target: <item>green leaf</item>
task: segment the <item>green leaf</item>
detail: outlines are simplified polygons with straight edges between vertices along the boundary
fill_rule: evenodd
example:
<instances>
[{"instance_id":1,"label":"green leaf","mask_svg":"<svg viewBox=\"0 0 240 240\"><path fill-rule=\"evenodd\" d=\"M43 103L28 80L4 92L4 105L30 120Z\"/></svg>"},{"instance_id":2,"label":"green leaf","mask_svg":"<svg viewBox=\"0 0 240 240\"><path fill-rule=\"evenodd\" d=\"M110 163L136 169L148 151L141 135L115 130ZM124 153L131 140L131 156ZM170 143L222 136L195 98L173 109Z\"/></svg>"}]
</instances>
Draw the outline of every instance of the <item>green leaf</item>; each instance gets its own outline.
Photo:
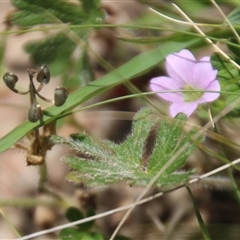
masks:
<instances>
[{"instance_id":1,"label":"green leaf","mask_svg":"<svg viewBox=\"0 0 240 240\"><path fill-rule=\"evenodd\" d=\"M89 209L88 207L86 214L86 218L89 217L94 216L96 213L94 209L95 208L90 207ZM82 225L83 228L86 229L90 229L94 224L94 220L90 221L89 221L83 224Z\"/></svg>"},{"instance_id":2,"label":"green leaf","mask_svg":"<svg viewBox=\"0 0 240 240\"><path fill-rule=\"evenodd\" d=\"M65 214L67 219L71 222L83 219L84 217L80 210L78 208L74 207L69 207L66 212Z\"/></svg>"},{"instance_id":3,"label":"green leaf","mask_svg":"<svg viewBox=\"0 0 240 240\"><path fill-rule=\"evenodd\" d=\"M230 105L232 103L238 99L240 95L240 90L240 86L238 86L238 89L234 90L234 93L238 93L239 95L231 95L226 98L226 106ZM239 110L240 108L240 104L239 104L235 106L234 110Z\"/></svg>"},{"instance_id":4,"label":"green leaf","mask_svg":"<svg viewBox=\"0 0 240 240\"><path fill-rule=\"evenodd\" d=\"M218 71L217 78L220 82L222 91L230 91L234 93L236 93L236 95L225 95L221 96L221 98L225 103L224 108L233 102L238 98L239 98L240 88L240 79L239 70L234 66L226 59L218 53L214 53L211 57L211 62L214 68L215 67ZM234 110L230 113L233 117L236 113L235 111L239 109L240 107L240 106L236 106ZM239 61L239 58L231 56L232 59L237 62Z\"/></svg>"},{"instance_id":5,"label":"green leaf","mask_svg":"<svg viewBox=\"0 0 240 240\"><path fill-rule=\"evenodd\" d=\"M90 0L92 1L86 0L81 0L83 7L86 12L90 12L94 10L95 9L101 8L100 7L101 1L99 0Z\"/></svg>"},{"instance_id":6,"label":"green leaf","mask_svg":"<svg viewBox=\"0 0 240 240\"><path fill-rule=\"evenodd\" d=\"M67 23L71 23L75 25L80 24L87 23L99 23L101 18L103 21L104 16L102 11L96 1L89 1L94 3L88 5L93 8L88 8L88 12L86 12L86 4L83 4L84 7L82 8L81 4L76 4L65 1L59 0L47 0L49 1L35 0L34 2L30 0L12 0L12 4L19 10L13 15L12 19L13 23L19 26L27 27L41 24L52 23L56 23L56 18L60 22ZM95 18L92 16L95 15Z\"/></svg>"},{"instance_id":7,"label":"green leaf","mask_svg":"<svg viewBox=\"0 0 240 240\"><path fill-rule=\"evenodd\" d=\"M179 51L180 49L196 45L202 40L198 38L190 38L185 41L177 44L173 42L166 43L157 48L141 54L135 57L125 64L99 79L94 81L70 94L66 102L63 106L59 107L52 106L46 109L43 118L43 122L30 123L28 120L14 129L4 137L0 139L0 153L6 150L32 130L49 123L55 120L65 114L69 112L77 106L91 98L100 94L119 84L126 82L133 78L142 74L148 71L164 60L167 55L173 52Z\"/></svg>"},{"instance_id":8,"label":"green leaf","mask_svg":"<svg viewBox=\"0 0 240 240\"><path fill-rule=\"evenodd\" d=\"M45 11L39 10L39 12L25 11L16 12L12 18L11 20L13 23L13 24L25 27L28 27L40 24L48 24L52 23L52 20L48 13Z\"/></svg>"},{"instance_id":9,"label":"green leaf","mask_svg":"<svg viewBox=\"0 0 240 240\"><path fill-rule=\"evenodd\" d=\"M127 140L122 143L121 144L121 148L119 148L119 144L113 144L115 143L105 141L104 145L108 147L116 154L121 155L123 156L121 160L121 161L126 163L126 164L130 163L134 166L138 166L142 164L143 164L142 160L145 150L146 141L157 120L156 116L152 114L152 111L148 108L143 109L136 114L133 119L132 132L127 138Z\"/></svg>"},{"instance_id":10,"label":"green leaf","mask_svg":"<svg viewBox=\"0 0 240 240\"><path fill-rule=\"evenodd\" d=\"M84 217L83 213L77 208L75 207L69 207L66 212L65 214L67 219L71 222L77 221L83 219ZM94 221L95 220L91 221L77 225L78 228L85 231L85 230L89 229L93 226L94 222ZM95 210L93 208L89 208L87 211L86 217L90 217L95 215Z\"/></svg>"},{"instance_id":11,"label":"green leaf","mask_svg":"<svg viewBox=\"0 0 240 240\"><path fill-rule=\"evenodd\" d=\"M233 43L237 45L235 45L227 44L229 50L231 50L234 55L239 58L240 54L240 47L239 43L237 39L232 37L232 38L229 39L230 43Z\"/></svg>"},{"instance_id":12,"label":"green leaf","mask_svg":"<svg viewBox=\"0 0 240 240\"><path fill-rule=\"evenodd\" d=\"M103 19L104 16L103 15L102 11L100 11L101 7L101 1L99 0L90 0L92 1L86 0L81 0L83 8L84 11L87 17L89 18L89 13L91 17L92 20L93 18L93 21L98 22L99 22L99 19Z\"/></svg>"},{"instance_id":13,"label":"green leaf","mask_svg":"<svg viewBox=\"0 0 240 240\"><path fill-rule=\"evenodd\" d=\"M235 25L240 25L240 7L238 7L234 9L227 17L230 22ZM225 27L229 25L228 24L226 21L223 23L223 27L224 25Z\"/></svg>"},{"instance_id":14,"label":"green leaf","mask_svg":"<svg viewBox=\"0 0 240 240\"><path fill-rule=\"evenodd\" d=\"M71 168L80 170L80 168L85 170L79 176L79 182L83 181L87 183L95 185L104 184L108 184L114 182L118 182L120 178L124 181L132 180L136 180L133 174L135 168L141 166L145 143L149 133L156 122L153 117L150 109L145 109L135 116L133 126L133 130L125 142L118 144L108 141L103 141L98 144L85 134L76 140L66 140L62 141L60 137L52 139L59 143L64 143L81 154L81 158L77 158L70 156L64 160ZM85 161L87 157L88 161Z\"/></svg>"},{"instance_id":15,"label":"green leaf","mask_svg":"<svg viewBox=\"0 0 240 240\"><path fill-rule=\"evenodd\" d=\"M80 229L72 228L68 228L61 230L61 232L59 234L59 239L62 240L104 240L104 238L101 234L97 233L93 233L79 230Z\"/></svg>"},{"instance_id":16,"label":"green leaf","mask_svg":"<svg viewBox=\"0 0 240 240\"><path fill-rule=\"evenodd\" d=\"M59 234L59 239L62 240L70 240L83 239L83 233L77 229L75 228L68 228L61 230Z\"/></svg>"},{"instance_id":17,"label":"green leaf","mask_svg":"<svg viewBox=\"0 0 240 240\"><path fill-rule=\"evenodd\" d=\"M29 1L25 0L11 0L12 5L18 9L21 10L26 10L30 12L39 12L43 10L42 7L38 6L38 1L31 2L31 5Z\"/></svg>"},{"instance_id":18,"label":"green leaf","mask_svg":"<svg viewBox=\"0 0 240 240\"><path fill-rule=\"evenodd\" d=\"M238 79L239 77L239 70L234 66L228 60L218 53L214 53L211 57L211 62L213 66L214 67L218 70L218 74L217 76L218 80L225 84L226 85L228 85L228 82L232 83ZM237 59L231 56L230 56L233 60L237 61ZM224 82L225 81L227 82Z\"/></svg>"},{"instance_id":19,"label":"green leaf","mask_svg":"<svg viewBox=\"0 0 240 240\"><path fill-rule=\"evenodd\" d=\"M104 240L105 238L99 233L93 233L91 234L92 240ZM115 240L117 240L116 237ZM90 238L89 240L91 240ZM87 240L87 239L86 238L86 240ZM127 239L126 238L126 240L127 240Z\"/></svg>"},{"instance_id":20,"label":"green leaf","mask_svg":"<svg viewBox=\"0 0 240 240\"><path fill-rule=\"evenodd\" d=\"M152 154L148 160L144 159L145 145L149 135L159 119L152 112L149 108L143 108L134 116L132 131L123 143L115 144L114 142L103 140L96 142L85 134L72 135L71 139L64 138L59 136L52 136L53 143L63 144L67 145L77 153L73 156L66 156L63 161L70 167L71 171L67 176L67 179L76 183L83 182L89 185L104 185L121 182L126 182L132 185L136 185L140 186L148 184L151 180L175 153L185 145L188 144L188 148L166 169L156 182L156 186L161 187L173 187L178 185L187 181L192 172L178 172L177 170L184 165L186 160L196 148L196 144L202 139L192 141L192 137L196 134L196 130L189 131L187 134L182 131L186 120L186 115L180 114L170 122L168 118L160 122L157 133L156 142L153 149Z\"/></svg>"},{"instance_id":21,"label":"green leaf","mask_svg":"<svg viewBox=\"0 0 240 240\"><path fill-rule=\"evenodd\" d=\"M175 147L181 135L185 122L187 118L185 114L179 114L174 120L170 121L168 120L170 119L165 119L159 124L158 133L158 134L153 152L149 160L148 171L151 172L151 171L156 172L156 169L161 169L166 163L176 150ZM173 171L169 172L170 173Z\"/></svg>"},{"instance_id":22,"label":"green leaf","mask_svg":"<svg viewBox=\"0 0 240 240\"><path fill-rule=\"evenodd\" d=\"M25 46L25 50L30 54L31 54L33 61L38 65L42 65L43 63L47 63L51 69L52 75L61 74L62 70L67 64L76 46L67 36L62 33L57 33L37 42L35 41L31 42L26 45ZM53 70L53 66L51 64L52 62L56 66Z\"/></svg>"}]
</instances>

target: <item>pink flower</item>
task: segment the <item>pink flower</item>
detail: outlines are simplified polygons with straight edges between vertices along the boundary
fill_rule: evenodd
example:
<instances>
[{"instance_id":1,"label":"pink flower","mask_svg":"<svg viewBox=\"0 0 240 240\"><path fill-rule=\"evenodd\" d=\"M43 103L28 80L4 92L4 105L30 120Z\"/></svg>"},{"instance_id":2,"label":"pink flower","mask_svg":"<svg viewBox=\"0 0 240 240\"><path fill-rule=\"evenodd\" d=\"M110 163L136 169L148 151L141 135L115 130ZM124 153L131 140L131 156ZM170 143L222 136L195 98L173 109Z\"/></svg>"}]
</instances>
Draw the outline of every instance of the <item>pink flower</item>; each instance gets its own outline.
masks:
<instances>
[{"instance_id":1,"label":"pink flower","mask_svg":"<svg viewBox=\"0 0 240 240\"><path fill-rule=\"evenodd\" d=\"M160 91L173 90L197 90L216 91L220 91L220 85L218 80L216 79L217 75L217 70L213 68L210 62L210 57L204 57L197 61L193 55L189 50L184 49L179 52L171 54L166 58L166 70L169 76L170 77L164 76L158 77L151 79L150 83L150 87L152 91L156 92ZM202 103L211 102L217 99L220 95L219 93L207 92L168 92L164 93L157 93L158 96L167 101L171 103L170 108L170 113L173 118L180 112L185 114L189 116L195 111L198 105Z\"/></svg>"}]
</instances>

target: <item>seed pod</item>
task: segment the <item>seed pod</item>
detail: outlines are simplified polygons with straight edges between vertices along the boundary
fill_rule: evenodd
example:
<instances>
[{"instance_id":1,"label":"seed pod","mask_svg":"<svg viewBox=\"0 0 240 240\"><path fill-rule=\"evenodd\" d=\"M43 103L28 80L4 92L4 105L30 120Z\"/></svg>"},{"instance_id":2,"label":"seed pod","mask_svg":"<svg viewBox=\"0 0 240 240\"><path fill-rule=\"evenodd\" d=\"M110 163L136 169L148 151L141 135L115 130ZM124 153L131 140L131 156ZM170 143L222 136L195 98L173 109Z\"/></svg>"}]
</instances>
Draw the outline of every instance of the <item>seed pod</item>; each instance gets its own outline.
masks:
<instances>
[{"instance_id":1,"label":"seed pod","mask_svg":"<svg viewBox=\"0 0 240 240\"><path fill-rule=\"evenodd\" d=\"M3 79L4 83L6 84L8 88L14 91L15 87L16 82L17 84L18 79L17 75L14 74L10 72L8 72L4 74Z\"/></svg>"},{"instance_id":2,"label":"seed pod","mask_svg":"<svg viewBox=\"0 0 240 240\"><path fill-rule=\"evenodd\" d=\"M28 112L28 120L31 122L36 122L41 119L42 115L41 113L41 109L39 104L33 103L33 105L32 103Z\"/></svg>"},{"instance_id":3,"label":"seed pod","mask_svg":"<svg viewBox=\"0 0 240 240\"><path fill-rule=\"evenodd\" d=\"M68 96L68 94L67 90L63 87L58 87L55 89L54 98L55 106L62 106L65 102Z\"/></svg>"},{"instance_id":4,"label":"seed pod","mask_svg":"<svg viewBox=\"0 0 240 240\"><path fill-rule=\"evenodd\" d=\"M50 80L50 71L47 65L43 64L45 65L43 65L37 70L37 74L36 78L38 82L45 84L48 84Z\"/></svg>"}]
</instances>

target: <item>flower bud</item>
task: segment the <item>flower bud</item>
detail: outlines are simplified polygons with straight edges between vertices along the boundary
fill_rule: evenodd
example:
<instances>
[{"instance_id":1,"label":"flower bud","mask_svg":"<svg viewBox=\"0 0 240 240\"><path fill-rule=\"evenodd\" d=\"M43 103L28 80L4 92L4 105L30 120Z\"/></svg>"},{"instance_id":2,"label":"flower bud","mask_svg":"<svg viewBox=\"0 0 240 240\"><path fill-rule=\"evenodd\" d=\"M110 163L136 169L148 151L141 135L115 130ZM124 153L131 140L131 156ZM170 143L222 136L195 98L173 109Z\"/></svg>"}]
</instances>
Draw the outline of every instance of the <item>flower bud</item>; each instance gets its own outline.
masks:
<instances>
[{"instance_id":1,"label":"flower bud","mask_svg":"<svg viewBox=\"0 0 240 240\"><path fill-rule=\"evenodd\" d=\"M62 87L58 87L55 89L54 98L55 106L62 106L65 102L68 96L68 93L66 89Z\"/></svg>"},{"instance_id":2,"label":"flower bud","mask_svg":"<svg viewBox=\"0 0 240 240\"><path fill-rule=\"evenodd\" d=\"M36 78L38 82L45 84L48 84L50 80L50 71L47 65L43 64L45 65L43 65L38 69Z\"/></svg>"},{"instance_id":3,"label":"flower bud","mask_svg":"<svg viewBox=\"0 0 240 240\"><path fill-rule=\"evenodd\" d=\"M9 89L14 90L15 86L16 82L17 84L18 78L15 74L8 72L4 74L3 79L4 83L6 84Z\"/></svg>"},{"instance_id":4,"label":"flower bud","mask_svg":"<svg viewBox=\"0 0 240 240\"><path fill-rule=\"evenodd\" d=\"M28 120L31 122L38 122L36 121L40 120L41 116L41 112L40 105L38 104L33 103L33 105L32 103L28 112Z\"/></svg>"}]
</instances>

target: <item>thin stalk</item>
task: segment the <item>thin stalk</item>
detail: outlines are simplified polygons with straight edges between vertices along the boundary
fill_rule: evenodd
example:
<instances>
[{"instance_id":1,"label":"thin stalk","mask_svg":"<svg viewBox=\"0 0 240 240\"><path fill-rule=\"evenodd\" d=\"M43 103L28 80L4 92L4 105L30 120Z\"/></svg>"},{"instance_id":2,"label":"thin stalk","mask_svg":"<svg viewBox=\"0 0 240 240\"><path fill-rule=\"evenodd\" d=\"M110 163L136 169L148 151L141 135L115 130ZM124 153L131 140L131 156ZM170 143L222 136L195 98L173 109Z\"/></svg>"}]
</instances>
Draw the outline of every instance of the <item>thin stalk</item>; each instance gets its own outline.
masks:
<instances>
[{"instance_id":1,"label":"thin stalk","mask_svg":"<svg viewBox=\"0 0 240 240\"><path fill-rule=\"evenodd\" d=\"M210 240L211 238L209 234L206 226L204 222L198 209L198 207L195 199L191 191L190 187L186 185L186 188L192 200L192 201L196 215L197 219L203 235L205 240Z\"/></svg>"},{"instance_id":2,"label":"thin stalk","mask_svg":"<svg viewBox=\"0 0 240 240\"><path fill-rule=\"evenodd\" d=\"M5 221L7 222L10 228L11 228L18 238L21 237L21 236L17 229L13 226L11 222L8 218L4 213L2 209L0 209L0 212Z\"/></svg>"},{"instance_id":3,"label":"thin stalk","mask_svg":"<svg viewBox=\"0 0 240 240\"><path fill-rule=\"evenodd\" d=\"M39 173L40 177L39 178L39 182L38 187L40 191L45 191L45 184L47 180L47 167L45 159L44 160L43 164L39 165Z\"/></svg>"}]
</instances>

